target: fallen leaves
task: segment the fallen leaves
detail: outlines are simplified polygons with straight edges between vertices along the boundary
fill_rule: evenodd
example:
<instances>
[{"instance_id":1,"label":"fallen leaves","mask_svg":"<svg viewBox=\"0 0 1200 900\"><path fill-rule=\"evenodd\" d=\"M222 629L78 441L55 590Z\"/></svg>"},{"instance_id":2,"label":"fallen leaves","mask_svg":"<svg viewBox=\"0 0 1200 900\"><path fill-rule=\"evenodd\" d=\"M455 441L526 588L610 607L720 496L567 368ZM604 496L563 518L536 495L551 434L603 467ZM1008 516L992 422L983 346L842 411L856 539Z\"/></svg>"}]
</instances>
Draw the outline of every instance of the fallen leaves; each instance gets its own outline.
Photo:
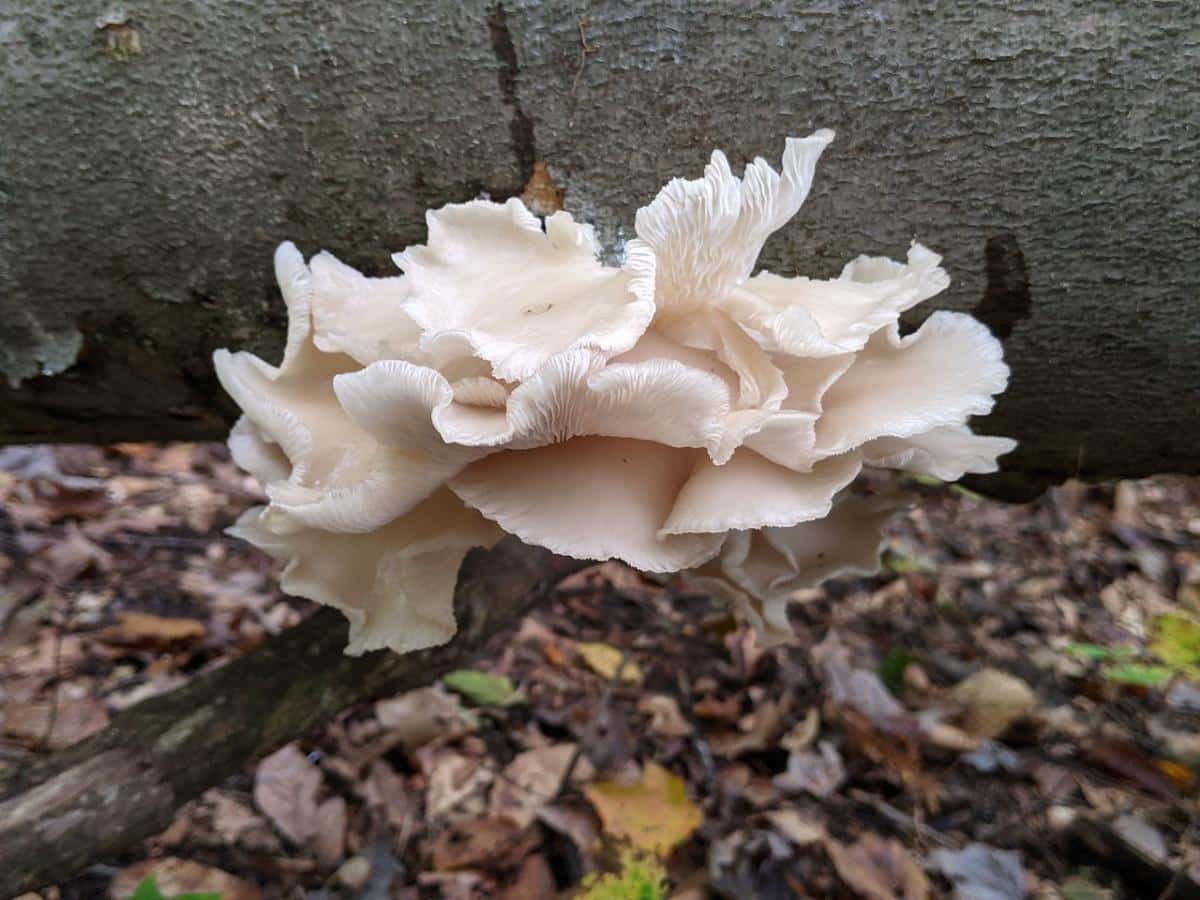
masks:
<instances>
[{"instance_id":1,"label":"fallen leaves","mask_svg":"<svg viewBox=\"0 0 1200 900\"><path fill-rule=\"evenodd\" d=\"M1167 800L1174 800L1178 795L1178 790L1173 780L1144 752L1133 741L1116 739L1102 739L1086 744L1083 749L1084 758L1096 766L1147 792Z\"/></svg>"},{"instance_id":2,"label":"fallen leaves","mask_svg":"<svg viewBox=\"0 0 1200 900\"><path fill-rule=\"evenodd\" d=\"M933 852L929 858L930 866L945 875L955 886L955 896L964 900L1020 900L1027 895L1020 853L1002 850L979 843L973 843L958 851L940 849Z\"/></svg>"},{"instance_id":3,"label":"fallen leaves","mask_svg":"<svg viewBox=\"0 0 1200 900\"><path fill-rule=\"evenodd\" d=\"M868 831L855 844L847 845L830 838L825 841L825 848L840 877L858 896L872 900L926 900L930 895L930 885L921 867L898 841L884 839Z\"/></svg>"},{"instance_id":4,"label":"fallen leaves","mask_svg":"<svg viewBox=\"0 0 1200 900\"><path fill-rule=\"evenodd\" d=\"M190 805L149 852L211 863L284 893L544 900L575 890L590 872L596 885L617 881L617 857L630 832L671 857L671 897L921 896L913 864L948 879L960 896L1018 896L1022 889L1077 900L1135 894L1141 882L1117 888L1120 847L1154 864L1161 876L1196 865L1181 836L1200 764L1194 625L1200 610L1200 481L1165 480L1118 487L1127 520L1114 529L1110 487L1069 485L1026 507L1003 506L938 489L898 524L892 566L902 577L846 578L804 592L789 617L801 640L793 647L763 649L706 597L652 583L621 564L605 563L572 577L494 658L432 687L348 709L315 738L314 753L274 774L265 762L253 802L237 779ZM176 685L302 618L309 605L278 596L269 563L219 533L259 490L233 471L220 447L40 448L0 477L0 766L41 752L53 697L58 706L51 744L71 745L118 710ZM1085 820L1100 823L1109 842L1090 857L1087 879L1058 867ZM673 808L650 762L656 759L682 802ZM997 689L994 673L1023 682L1028 692ZM576 746L584 750L568 783L562 777ZM262 799L270 784L288 796Z\"/></svg>"},{"instance_id":5,"label":"fallen leaves","mask_svg":"<svg viewBox=\"0 0 1200 900\"><path fill-rule=\"evenodd\" d=\"M507 707L525 702L524 696L517 690L508 676L492 674L476 670L457 670L444 675L443 680L445 686L460 694L473 704L479 706Z\"/></svg>"},{"instance_id":6,"label":"fallen leaves","mask_svg":"<svg viewBox=\"0 0 1200 900\"><path fill-rule=\"evenodd\" d=\"M703 813L687 796L686 783L680 778L652 761L645 763L640 779L634 783L602 782L589 785L584 792L599 815L605 832L620 840L628 841L636 849L664 856L690 837L703 821Z\"/></svg>"},{"instance_id":7,"label":"fallen leaves","mask_svg":"<svg viewBox=\"0 0 1200 900\"><path fill-rule=\"evenodd\" d=\"M850 661L850 652L835 629L831 629L823 641L812 649L812 657L826 685L830 702L836 707L846 707L855 710L868 718L874 726L887 733L912 733L916 727L914 719L887 688L876 673L867 669L853 666Z\"/></svg>"},{"instance_id":8,"label":"fallen leaves","mask_svg":"<svg viewBox=\"0 0 1200 900\"><path fill-rule=\"evenodd\" d=\"M119 613L117 623L101 630L96 637L103 642L119 646L144 649L162 650L175 645L188 644L201 641L207 636L207 627L203 622L188 618L170 618L142 612L124 611Z\"/></svg>"},{"instance_id":9,"label":"fallen leaves","mask_svg":"<svg viewBox=\"0 0 1200 900\"><path fill-rule=\"evenodd\" d=\"M821 741L816 752L808 751L794 751L790 753L785 773L775 777L774 784L784 791L805 792L822 799L832 796L846 779L846 772L840 753L829 741Z\"/></svg>"},{"instance_id":10,"label":"fallen leaves","mask_svg":"<svg viewBox=\"0 0 1200 900\"><path fill-rule=\"evenodd\" d=\"M1200 623L1187 615L1180 613L1161 616L1155 622L1155 636L1149 647L1150 651L1156 655L1171 669L1191 679L1200 680Z\"/></svg>"},{"instance_id":11,"label":"fallen leaves","mask_svg":"<svg viewBox=\"0 0 1200 900\"><path fill-rule=\"evenodd\" d=\"M262 894L256 886L227 872L189 860L173 857L139 862L121 871L110 884L109 893L110 900L129 900L147 878L152 877L159 893L169 898L181 894L206 894L219 896L220 900L261 900Z\"/></svg>"},{"instance_id":12,"label":"fallen leaves","mask_svg":"<svg viewBox=\"0 0 1200 900\"><path fill-rule=\"evenodd\" d=\"M593 671L607 679L614 679L620 671L620 680L629 683L641 683L644 679L644 674L636 661L627 658L622 651L608 644L597 642L581 642L575 644L575 650Z\"/></svg>"},{"instance_id":13,"label":"fallen leaves","mask_svg":"<svg viewBox=\"0 0 1200 900\"><path fill-rule=\"evenodd\" d=\"M253 796L256 804L287 839L298 846L310 847L323 864L332 865L341 858L347 821L346 801L340 796L333 796L323 801L318 801L324 779L320 769L294 744L289 744L264 759L256 771Z\"/></svg>"},{"instance_id":14,"label":"fallen leaves","mask_svg":"<svg viewBox=\"0 0 1200 900\"><path fill-rule=\"evenodd\" d=\"M374 708L375 716L382 728L389 732L400 744L409 749L415 749L437 738L452 739L468 732L474 727L473 717L464 709L456 696L448 693L438 685L411 691L399 696L378 701Z\"/></svg>"},{"instance_id":15,"label":"fallen leaves","mask_svg":"<svg viewBox=\"0 0 1200 900\"><path fill-rule=\"evenodd\" d=\"M573 777L586 780L591 774L591 765L582 757L575 761L578 751L577 745L566 743L526 751L516 756L505 768L493 785L489 805L492 815L507 818L523 828L532 823L541 807L553 801L559 794L563 781L574 761Z\"/></svg>"},{"instance_id":16,"label":"fallen leaves","mask_svg":"<svg viewBox=\"0 0 1200 900\"><path fill-rule=\"evenodd\" d=\"M59 688L59 697L41 701L7 704L0 708L0 734L25 746L53 750L69 747L102 730L109 725L109 717L103 705L91 697L69 696L64 688Z\"/></svg>"},{"instance_id":17,"label":"fallen leaves","mask_svg":"<svg viewBox=\"0 0 1200 900\"><path fill-rule=\"evenodd\" d=\"M1011 674L992 668L985 668L969 676L953 688L953 697L963 708L962 721L964 729L969 733L980 738L995 738L1002 734L1016 721L1032 712L1037 707L1037 698L1025 682Z\"/></svg>"},{"instance_id":18,"label":"fallen leaves","mask_svg":"<svg viewBox=\"0 0 1200 900\"><path fill-rule=\"evenodd\" d=\"M259 765L255 776L254 798L258 808L264 812L284 836L297 845L304 845L317 830L318 804L317 799L323 780L321 772L295 744L289 744L267 757Z\"/></svg>"},{"instance_id":19,"label":"fallen leaves","mask_svg":"<svg viewBox=\"0 0 1200 900\"><path fill-rule=\"evenodd\" d=\"M426 798L426 816L434 821L449 817L453 811L460 820L480 815L485 808L484 795L494 776L492 770L479 760L448 749L436 754L430 769Z\"/></svg>"},{"instance_id":20,"label":"fallen leaves","mask_svg":"<svg viewBox=\"0 0 1200 900\"><path fill-rule=\"evenodd\" d=\"M639 699L637 707L638 711L650 717L647 729L653 734L667 738L682 738L691 736L694 730L690 722L685 719L675 698L669 695L658 694L654 695L646 695Z\"/></svg>"},{"instance_id":21,"label":"fallen leaves","mask_svg":"<svg viewBox=\"0 0 1200 900\"><path fill-rule=\"evenodd\" d=\"M452 871L477 868L507 869L514 865L536 845L525 832L524 827L505 817L492 817L454 825L441 832L434 840L431 851L431 860L434 868L440 871Z\"/></svg>"}]
</instances>

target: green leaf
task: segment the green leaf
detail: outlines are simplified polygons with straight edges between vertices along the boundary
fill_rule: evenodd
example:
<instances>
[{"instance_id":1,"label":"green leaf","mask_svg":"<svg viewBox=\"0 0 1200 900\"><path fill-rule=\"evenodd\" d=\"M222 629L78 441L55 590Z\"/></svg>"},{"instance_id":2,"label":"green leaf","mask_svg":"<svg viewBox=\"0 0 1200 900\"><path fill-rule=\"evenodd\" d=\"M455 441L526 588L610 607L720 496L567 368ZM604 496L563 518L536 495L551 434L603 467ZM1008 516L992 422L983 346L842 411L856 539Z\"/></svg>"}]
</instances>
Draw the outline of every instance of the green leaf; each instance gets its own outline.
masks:
<instances>
[{"instance_id":1,"label":"green leaf","mask_svg":"<svg viewBox=\"0 0 1200 900\"><path fill-rule=\"evenodd\" d=\"M1066 652L1079 658L1097 662L1106 662L1132 659L1136 654L1136 649L1128 647L1108 647L1100 645L1087 643L1072 643L1065 648Z\"/></svg>"},{"instance_id":2,"label":"green leaf","mask_svg":"<svg viewBox=\"0 0 1200 900\"><path fill-rule=\"evenodd\" d=\"M898 696L902 693L904 685L903 680L903 674L908 665L915 661L915 657L904 648L896 647L891 650L881 664L879 671L880 678L891 693Z\"/></svg>"},{"instance_id":3,"label":"green leaf","mask_svg":"<svg viewBox=\"0 0 1200 900\"><path fill-rule=\"evenodd\" d=\"M663 900L667 897L666 880L667 873L661 864L651 856L628 851L621 855L622 870L618 875L609 873L601 877L594 873L586 876L581 886L585 890L578 900Z\"/></svg>"},{"instance_id":4,"label":"green leaf","mask_svg":"<svg viewBox=\"0 0 1200 900\"><path fill-rule=\"evenodd\" d=\"M151 874L145 877L138 885L130 900L168 900L158 889L155 875Z\"/></svg>"},{"instance_id":5,"label":"green leaf","mask_svg":"<svg viewBox=\"0 0 1200 900\"><path fill-rule=\"evenodd\" d=\"M945 482L933 476L922 474L914 474L911 479L917 484L928 487L940 487L945 485Z\"/></svg>"},{"instance_id":6,"label":"green leaf","mask_svg":"<svg viewBox=\"0 0 1200 900\"><path fill-rule=\"evenodd\" d=\"M1112 900L1113 892L1101 887L1088 878L1082 875L1072 875L1059 887L1064 900Z\"/></svg>"},{"instance_id":7,"label":"green leaf","mask_svg":"<svg viewBox=\"0 0 1200 900\"><path fill-rule=\"evenodd\" d=\"M525 697L518 691L507 676L500 676L476 670L456 670L443 677L444 685L462 695L474 705L506 707L525 702Z\"/></svg>"},{"instance_id":8,"label":"green leaf","mask_svg":"<svg viewBox=\"0 0 1200 900\"><path fill-rule=\"evenodd\" d=\"M190 892L175 895L169 898L162 893L157 885L156 877L152 872L140 882L130 900L221 900L221 894L213 892Z\"/></svg>"},{"instance_id":9,"label":"green leaf","mask_svg":"<svg viewBox=\"0 0 1200 900\"><path fill-rule=\"evenodd\" d=\"M914 573L930 574L936 571L936 567L930 562L916 558L910 558L891 552L886 555L884 563L887 569L896 574L900 575Z\"/></svg>"},{"instance_id":10,"label":"green leaf","mask_svg":"<svg viewBox=\"0 0 1200 900\"><path fill-rule=\"evenodd\" d=\"M1121 684L1144 687L1157 687L1163 684L1172 677L1173 671L1170 667L1148 665L1133 663L1125 663L1104 668L1104 675L1108 680Z\"/></svg>"}]
</instances>

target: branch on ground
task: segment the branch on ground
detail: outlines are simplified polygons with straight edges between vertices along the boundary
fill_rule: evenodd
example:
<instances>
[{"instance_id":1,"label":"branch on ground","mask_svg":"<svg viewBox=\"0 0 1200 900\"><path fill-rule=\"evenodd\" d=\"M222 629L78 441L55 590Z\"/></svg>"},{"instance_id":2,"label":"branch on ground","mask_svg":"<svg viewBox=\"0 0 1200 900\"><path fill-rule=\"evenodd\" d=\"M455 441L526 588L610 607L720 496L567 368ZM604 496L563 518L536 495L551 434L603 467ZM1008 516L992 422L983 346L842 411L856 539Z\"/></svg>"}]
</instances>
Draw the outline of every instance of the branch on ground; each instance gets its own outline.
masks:
<instances>
[{"instance_id":1,"label":"branch on ground","mask_svg":"<svg viewBox=\"0 0 1200 900\"><path fill-rule=\"evenodd\" d=\"M117 717L109 728L74 747L11 772L0 773L0 897L13 896L69 877L95 861L125 851L169 825L178 807L286 743L307 734L353 703L423 686L478 655L493 638L518 621L557 581L587 564L507 540L489 552L474 551L463 564L455 600L459 634L443 647L401 656L384 650L358 657L344 656L347 628L341 614L325 609L224 667L195 679L177 691L139 703Z\"/></svg>"}]
</instances>

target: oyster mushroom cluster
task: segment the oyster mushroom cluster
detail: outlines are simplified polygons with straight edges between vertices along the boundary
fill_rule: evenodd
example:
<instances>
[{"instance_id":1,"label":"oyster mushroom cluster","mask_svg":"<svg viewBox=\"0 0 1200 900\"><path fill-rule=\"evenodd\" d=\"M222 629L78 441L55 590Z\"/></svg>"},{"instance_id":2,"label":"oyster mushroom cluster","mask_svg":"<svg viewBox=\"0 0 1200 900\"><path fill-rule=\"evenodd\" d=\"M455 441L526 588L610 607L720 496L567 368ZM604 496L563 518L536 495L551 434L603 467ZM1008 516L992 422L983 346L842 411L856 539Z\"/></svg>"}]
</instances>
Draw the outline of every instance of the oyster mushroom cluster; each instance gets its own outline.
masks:
<instances>
[{"instance_id":1,"label":"oyster mushroom cluster","mask_svg":"<svg viewBox=\"0 0 1200 900\"><path fill-rule=\"evenodd\" d=\"M627 243L619 269L601 263L593 228L560 211L541 222L518 201L451 204L427 213L428 241L394 256L402 276L369 279L324 251L306 262L292 243L278 247L274 267L288 311L287 345L278 368L244 352L216 351L219 381L244 412L228 439L233 459L261 482L270 503L247 511L231 531L283 561L282 589L336 607L350 619L350 654L386 646L402 653L446 642L455 632L452 598L462 556L507 534L574 558L617 559L648 573L687 572L726 595L770 639L790 634L783 607L794 590L840 572L873 570L889 504L847 490L864 466L901 469L947 480L995 470L997 457L1016 446L1010 439L972 434L966 420L989 411L1009 377L999 342L970 315L936 311L912 335L900 336L898 316L949 285L938 255L914 243L905 262L859 256L831 281L753 272L763 242L801 208L830 131L787 141L780 173L758 158L738 178L718 150L698 180L673 179L636 217L637 239Z\"/></svg>"}]
</instances>

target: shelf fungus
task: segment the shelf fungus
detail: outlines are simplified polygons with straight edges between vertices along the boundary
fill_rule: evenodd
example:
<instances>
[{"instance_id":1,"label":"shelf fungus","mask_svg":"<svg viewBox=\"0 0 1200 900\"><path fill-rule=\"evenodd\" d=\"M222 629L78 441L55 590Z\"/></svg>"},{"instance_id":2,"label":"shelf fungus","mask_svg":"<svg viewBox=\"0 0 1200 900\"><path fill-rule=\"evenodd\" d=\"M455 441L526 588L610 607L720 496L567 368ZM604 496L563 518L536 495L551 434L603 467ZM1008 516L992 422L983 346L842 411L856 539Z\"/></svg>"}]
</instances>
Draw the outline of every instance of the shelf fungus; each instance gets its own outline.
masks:
<instances>
[{"instance_id":1,"label":"shelf fungus","mask_svg":"<svg viewBox=\"0 0 1200 900\"><path fill-rule=\"evenodd\" d=\"M216 352L220 382L244 412L228 440L234 460L261 482L269 502L244 514L232 531L283 561L283 590L340 608L351 622L350 653L385 647L404 652L443 643L455 633L451 598L462 556L507 534L571 557L616 560L648 572L686 574L731 598L734 608L772 640L790 635L784 608L791 593L839 573L873 571L891 504L851 489L863 466L898 469L948 480L990 471L1015 442L971 433L967 420L988 412L1009 378L999 342L970 315L936 311L913 334L900 334L899 315L949 285L938 255L914 243L904 262L861 256L830 281L753 272L762 244L799 211L831 131L786 143L781 173L759 158L738 178L718 150L699 180L673 179L638 216L620 268L601 263L593 228L560 211L540 221L517 200L452 204L428 213L428 241L394 256L402 276L369 279L323 251L307 262L290 242L278 247L274 265L288 313L287 344L279 367L246 353Z\"/></svg>"}]
</instances>

